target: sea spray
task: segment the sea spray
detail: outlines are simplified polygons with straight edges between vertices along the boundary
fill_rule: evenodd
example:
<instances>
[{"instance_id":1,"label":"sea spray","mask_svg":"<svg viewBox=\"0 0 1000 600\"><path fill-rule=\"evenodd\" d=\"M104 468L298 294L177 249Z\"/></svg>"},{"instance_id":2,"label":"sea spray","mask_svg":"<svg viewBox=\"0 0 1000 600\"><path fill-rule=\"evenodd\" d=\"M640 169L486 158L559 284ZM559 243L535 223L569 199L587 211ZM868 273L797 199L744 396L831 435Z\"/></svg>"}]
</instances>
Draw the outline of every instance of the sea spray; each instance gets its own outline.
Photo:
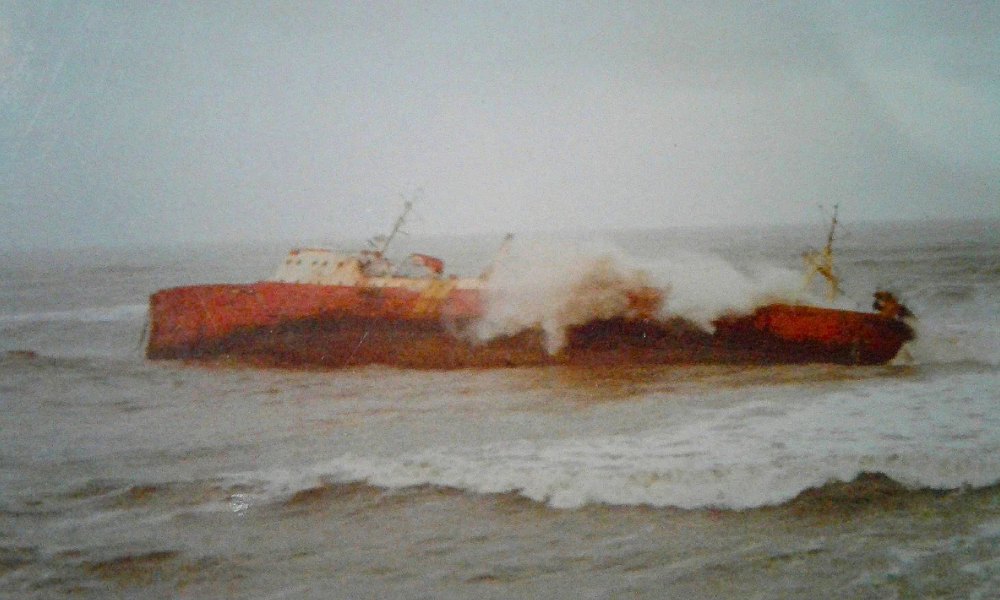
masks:
<instances>
[{"instance_id":1,"label":"sea spray","mask_svg":"<svg viewBox=\"0 0 1000 600\"><path fill-rule=\"evenodd\" d=\"M800 277L792 271L766 265L744 272L719 257L691 252L675 252L669 257L654 261L641 261L608 242L532 242L515 243L497 264L491 276L486 299L486 312L475 328L477 338L484 341L503 335L511 335L526 329L539 328L544 332L548 352L556 353L565 345L568 329L596 320L639 317L646 306L637 307L634 298L646 295L651 287L659 290L663 298L652 316L660 318L683 318L711 333L714 320L727 313L748 313L757 306L776 301L792 301L802 295Z\"/></svg>"},{"instance_id":2,"label":"sea spray","mask_svg":"<svg viewBox=\"0 0 1000 600\"><path fill-rule=\"evenodd\" d=\"M583 248L576 244L535 242L531 243L516 243L497 265L491 277L487 301L486 315L477 325L475 333L482 341L501 335L510 335L525 329L539 327L544 331L548 351L553 354L564 345L568 328L594 320L629 316L631 293L655 285L645 270L626 267L627 259L620 250L610 245L590 244Z\"/></svg>"},{"instance_id":3,"label":"sea spray","mask_svg":"<svg viewBox=\"0 0 1000 600\"><path fill-rule=\"evenodd\" d=\"M754 265L741 270L723 258L714 255L683 251L675 251L668 256L650 263L646 267L652 274L654 280L671 286L672 295L663 308L662 317L683 317L709 332L714 330L713 322L722 315L734 313L745 314L762 305L777 302L793 303L803 301L813 304L819 303L802 289L802 277L796 272L771 265Z\"/></svg>"}]
</instances>

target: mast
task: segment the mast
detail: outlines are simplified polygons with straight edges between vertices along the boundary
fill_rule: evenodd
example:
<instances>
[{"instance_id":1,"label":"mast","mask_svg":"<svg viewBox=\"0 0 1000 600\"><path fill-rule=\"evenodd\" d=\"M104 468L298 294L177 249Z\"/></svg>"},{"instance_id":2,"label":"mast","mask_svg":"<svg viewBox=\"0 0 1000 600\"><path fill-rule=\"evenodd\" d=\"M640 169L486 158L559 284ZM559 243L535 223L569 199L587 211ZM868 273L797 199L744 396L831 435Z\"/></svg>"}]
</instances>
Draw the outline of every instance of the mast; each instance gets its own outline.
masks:
<instances>
[{"instance_id":1,"label":"mast","mask_svg":"<svg viewBox=\"0 0 1000 600\"><path fill-rule=\"evenodd\" d=\"M832 256L832 246L834 239L836 227L838 223L837 215L839 204L835 204L833 208L833 213L831 225L828 235L826 247L823 254Z\"/></svg>"},{"instance_id":2,"label":"mast","mask_svg":"<svg viewBox=\"0 0 1000 600\"><path fill-rule=\"evenodd\" d=\"M839 204L835 204L826 244L822 251L810 251L803 255L806 271L805 287L809 286L816 275L820 275L828 282L827 296L828 300L834 300L840 292L839 279L834 270L833 259L833 243L835 239L835 231L838 224L837 216Z\"/></svg>"},{"instance_id":3,"label":"mast","mask_svg":"<svg viewBox=\"0 0 1000 600\"><path fill-rule=\"evenodd\" d=\"M375 236L367 242L375 249L373 253L381 257L388 248L392 241L401 230L406 221L406 219L413 206L413 201L405 201L402 213L397 218L391 231L388 236L382 235Z\"/></svg>"},{"instance_id":4,"label":"mast","mask_svg":"<svg viewBox=\"0 0 1000 600\"><path fill-rule=\"evenodd\" d=\"M413 201L406 201L404 204L403 212L398 216L390 233L387 237L383 237L381 241L381 245L377 250L381 255L385 252L394 238L400 231L405 222L406 218L411 210L413 205Z\"/></svg>"}]
</instances>

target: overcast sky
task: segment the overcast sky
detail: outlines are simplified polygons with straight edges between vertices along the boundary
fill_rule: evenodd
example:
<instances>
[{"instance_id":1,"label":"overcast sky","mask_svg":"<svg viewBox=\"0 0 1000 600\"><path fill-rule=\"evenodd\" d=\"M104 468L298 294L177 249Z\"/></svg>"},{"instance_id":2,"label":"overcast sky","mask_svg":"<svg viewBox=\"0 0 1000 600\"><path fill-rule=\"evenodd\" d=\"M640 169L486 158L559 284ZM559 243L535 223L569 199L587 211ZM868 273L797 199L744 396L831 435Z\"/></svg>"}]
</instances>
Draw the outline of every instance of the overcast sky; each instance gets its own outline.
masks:
<instances>
[{"instance_id":1,"label":"overcast sky","mask_svg":"<svg viewBox=\"0 0 1000 600\"><path fill-rule=\"evenodd\" d=\"M1000 217L1000 5L996 2L576 2L53 2L0 0L0 247L361 237L386 229L406 195L425 190L414 234L816 221L818 204L840 203L845 220Z\"/></svg>"}]
</instances>

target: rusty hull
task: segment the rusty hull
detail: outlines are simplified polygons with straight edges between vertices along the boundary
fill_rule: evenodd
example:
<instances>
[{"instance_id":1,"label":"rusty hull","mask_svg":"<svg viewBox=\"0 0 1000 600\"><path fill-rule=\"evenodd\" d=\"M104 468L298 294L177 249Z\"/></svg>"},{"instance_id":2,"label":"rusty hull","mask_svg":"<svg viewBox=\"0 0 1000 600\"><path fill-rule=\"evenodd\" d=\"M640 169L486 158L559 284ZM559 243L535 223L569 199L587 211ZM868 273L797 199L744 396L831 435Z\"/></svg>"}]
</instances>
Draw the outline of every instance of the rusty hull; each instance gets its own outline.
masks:
<instances>
[{"instance_id":1,"label":"rusty hull","mask_svg":"<svg viewBox=\"0 0 1000 600\"><path fill-rule=\"evenodd\" d=\"M767 364L821 362L849 364L879 364L891 360L914 333L905 322L876 314L780 304L765 305L749 315L725 317L716 321L713 335L683 320L645 317L594 321L567 331L567 345L555 355L546 352L543 332L534 329L484 342L476 340L469 330L483 312L482 299L478 290L456 289L436 300L409 290L264 282L255 284L190 286L159 291L150 298L150 326L147 355L150 359L233 360L250 364L290 367L319 366L333 368L358 365L381 364L411 368L454 368L522 366L561 364Z\"/></svg>"},{"instance_id":2,"label":"rusty hull","mask_svg":"<svg viewBox=\"0 0 1000 600\"><path fill-rule=\"evenodd\" d=\"M902 345L916 337L912 327L901 320L880 314L841 310L801 305L773 304L758 308L751 315L723 318L715 322L716 330L715 337L730 345L748 347L771 348L780 355L788 356L789 362L826 362L846 364L881 364L892 360L898 353Z\"/></svg>"}]
</instances>

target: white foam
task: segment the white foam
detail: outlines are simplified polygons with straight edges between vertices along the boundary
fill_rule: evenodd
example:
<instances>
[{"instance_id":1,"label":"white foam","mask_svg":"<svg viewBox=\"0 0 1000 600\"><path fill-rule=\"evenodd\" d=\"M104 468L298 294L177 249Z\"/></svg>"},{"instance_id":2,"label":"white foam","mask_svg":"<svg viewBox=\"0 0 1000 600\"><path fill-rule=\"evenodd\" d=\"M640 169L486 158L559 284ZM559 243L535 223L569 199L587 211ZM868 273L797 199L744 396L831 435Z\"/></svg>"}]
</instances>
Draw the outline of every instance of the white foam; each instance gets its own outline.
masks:
<instances>
[{"instance_id":1,"label":"white foam","mask_svg":"<svg viewBox=\"0 0 1000 600\"><path fill-rule=\"evenodd\" d=\"M654 280L665 286L669 286L670 294L664 308L664 316L681 316L710 331L712 321L728 312L746 313L761 305L777 301L815 300L802 289L803 279L799 273L771 265L759 264L745 271L740 270L719 256L689 252L674 252L670 257L649 263L646 268L651 272Z\"/></svg>"},{"instance_id":2,"label":"white foam","mask_svg":"<svg viewBox=\"0 0 1000 600\"><path fill-rule=\"evenodd\" d=\"M479 493L514 492L561 509L591 504L674 506L683 508L716 507L740 509L780 503L789 500L803 490L834 480L849 481L864 471L880 471L908 485L948 488L989 485L999 476L997 462L970 456L941 458L934 455L913 456L905 460L847 455L802 458L788 457L755 461L735 456L706 455L696 466L679 456L652 452L631 453L611 440L605 440L608 450L596 450L591 442L576 444L530 445L517 451L510 448L485 448L481 455L473 457L440 452L429 452L397 460L345 456L327 466L349 481L365 481L378 487L397 488L427 484L458 488ZM954 470L956 465L964 465L963 474Z\"/></svg>"},{"instance_id":3,"label":"white foam","mask_svg":"<svg viewBox=\"0 0 1000 600\"><path fill-rule=\"evenodd\" d=\"M718 507L739 509L784 503L808 488L820 486L832 480L850 481L863 472L881 472L908 487L950 489L991 485L1000 480L1000 423L991 409L996 397L977 391L984 382L981 373L943 378L941 390L926 381L892 381L873 399L871 383L825 393L816 399L780 398L741 402L728 408L708 410L675 423L656 421L635 434L507 439L476 445L429 446L399 454L387 449L367 454L348 452L307 466L238 475L233 479L252 484L265 497L280 498L327 482L363 482L389 490L430 484L484 494L513 492L560 509L591 504L674 506L684 508Z\"/></svg>"},{"instance_id":4,"label":"white foam","mask_svg":"<svg viewBox=\"0 0 1000 600\"><path fill-rule=\"evenodd\" d=\"M728 312L750 312L754 307L773 301L794 299L801 296L801 276L791 271L766 265L744 272L719 257L689 252L674 252L670 258L649 262L630 257L611 243L597 241L588 243L536 242L515 244L493 271L488 290L486 314L476 329L477 336L483 340L539 326L545 332L549 350L556 351L563 345L567 328L594 320L630 316L629 294L651 285L665 292L660 317L682 317L710 331L713 320Z\"/></svg>"}]
</instances>

